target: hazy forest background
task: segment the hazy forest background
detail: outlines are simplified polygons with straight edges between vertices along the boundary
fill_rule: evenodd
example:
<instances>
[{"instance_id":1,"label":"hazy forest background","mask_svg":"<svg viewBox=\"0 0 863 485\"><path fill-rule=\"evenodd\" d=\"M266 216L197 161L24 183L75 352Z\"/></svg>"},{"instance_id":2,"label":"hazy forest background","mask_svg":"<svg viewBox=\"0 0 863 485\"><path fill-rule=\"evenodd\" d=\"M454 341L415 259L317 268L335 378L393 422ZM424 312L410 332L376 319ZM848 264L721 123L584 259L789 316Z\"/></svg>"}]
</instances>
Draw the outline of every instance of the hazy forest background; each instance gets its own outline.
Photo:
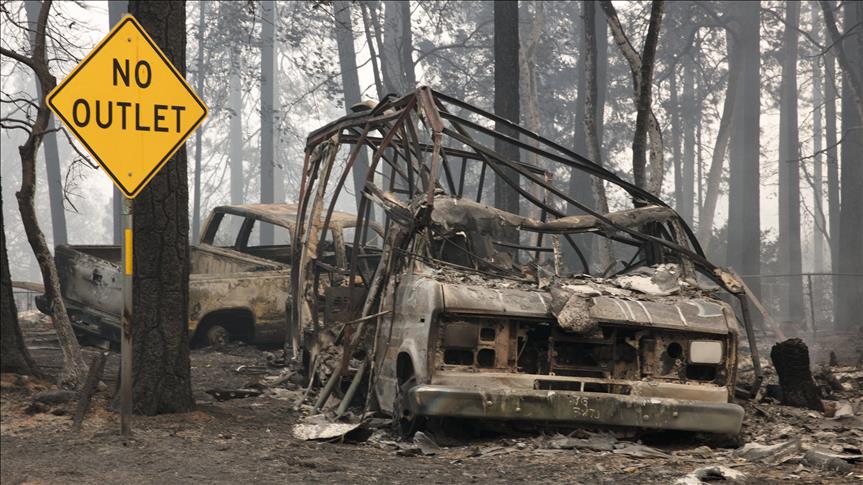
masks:
<instances>
[{"instance_id":1,"label":"hazy forest background","mask_svg":"<svg viewBox=\"0 0 863 485\"><path fill-rule=\"evenodd\" d=\"M644 43L651 15L652 2L598 2L588 9L585 2L364 1L350 2L187 2L187 79L208 104L211 115L188 144L190 237L195 242L208 211L219 204L295 200L307 132L344 114L351 105L424 84L490 111L494 110L496 53L508 47L495 39L494 27L507 28L518 54L513 79L521 124L586 156L585 109L589 80L596 79L601 163L632 181L632 142L636 119L632 61ZM844 325L859 325L863 311L863 136L859 82L863 75L863 2L743 2L679 1L665 3L652 80L652 106L661 136L661 157L651 158L645 185L671 204L691 223L712 260L746 275L772 275L747 278L782 321L833 320ZM47 137L38 161L37 212L50 244L106 244L118 240L117 198L109 181L61 129ZM41 281L14 200L22 179L17 147L22 143L36 92L32 70L4 56L2 60L2 195L12 280ZM48 20L50 72L61 80L125 12L125 2L55 2ZM30 40L22 27L34 22L40 1L3 1L2 47L27 53ZM585 10L593 10L597 58L595 74L585 67ZM565 173L554 173L554 183L568 190L591 190ZM632 47L618 47L624 33ZM607 22L613 6L618 21ZM623 202L610 199L611 210Z\"/></svg>"}]
</instances>

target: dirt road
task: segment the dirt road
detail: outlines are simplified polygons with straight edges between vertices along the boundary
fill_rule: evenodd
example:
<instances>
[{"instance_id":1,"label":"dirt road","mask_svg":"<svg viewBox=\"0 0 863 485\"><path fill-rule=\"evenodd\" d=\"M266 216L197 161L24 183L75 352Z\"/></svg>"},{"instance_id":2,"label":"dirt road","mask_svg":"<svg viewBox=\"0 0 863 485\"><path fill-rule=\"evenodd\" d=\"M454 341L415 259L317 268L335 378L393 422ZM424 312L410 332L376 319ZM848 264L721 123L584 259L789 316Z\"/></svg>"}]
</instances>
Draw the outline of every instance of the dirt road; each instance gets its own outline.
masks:
<instances>
[{"instance_id":1,"label":"dirt road","mask_svg":"<svg viewBox=\"0 0 863 485\"><path fill-rule=\"evenodd\" d=\"M863 465L859 461L843 473L819 469L803 462L802 451L777 464L748 461L732 449L710 448L694 436L662 434L641 446L630 437L611 438L614 445L603 451L562 445L568 441L564 436L538 433L474 438L435 450L428 456L405 444L399 445L387 431L375 428L370 438L358 443L333 443L295 440L290 429L303 415L292 408L299 391L286 390L255 397L218 402L204 391L217 387L239 387L256 377L236 372L239 365L266 367L265 353L253 347L236 345L223 348L192 351L194 390L199 406L194 413L134 418L132 439L125 440L118 436L118 416L107 409L110 391L99 393L80 433L71 432L71 403L52 406L42 412L32 412L33 395L50 384L28 381L4 374L0 404L0 480L5 485L21 483L67 484L72 483L358 483L487 483L491 482L568 483L673 483L699 467L722 465L745 474L747 483L858 483L863 476ZM772 445L800 438L803 449L817 446L846 456L860 451L863 435L858 415L837 421L809 411L770 404L748 405L742 441ZM59 360L59 353L50 346L50 336L31 327L27 333L37 359L48 369ZM850 395L842 396L858 413L861 402L859 387ZM116 375L116 356L111 357L106 375L109 390L114 386L110 378Z\"/></svg>"}]
</instances>

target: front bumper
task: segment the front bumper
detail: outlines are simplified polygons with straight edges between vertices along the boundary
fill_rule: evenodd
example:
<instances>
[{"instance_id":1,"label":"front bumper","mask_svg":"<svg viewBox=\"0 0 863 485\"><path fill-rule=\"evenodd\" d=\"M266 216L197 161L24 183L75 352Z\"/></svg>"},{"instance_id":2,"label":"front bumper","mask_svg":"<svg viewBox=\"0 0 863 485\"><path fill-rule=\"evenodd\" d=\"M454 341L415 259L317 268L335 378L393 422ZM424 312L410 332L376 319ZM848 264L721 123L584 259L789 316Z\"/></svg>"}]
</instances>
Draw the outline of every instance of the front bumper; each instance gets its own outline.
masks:
<instances>
[{"instance_id":1,"label":"front bumper","mask_svg":"<svg viewBox=\"0 0 863 485\"><path fill-rule=\"evenodd\" d=\"M512 390L506 389L476 390L436 385L421 385L409 390L409 401L413 413L424 416L456 417L480 419L534 421L562 424L566 423L693 431L726 434L737 434L740 430L744 413L743 408L734 404L585 392L548 390Z\"/></svg>"}]
</instances>

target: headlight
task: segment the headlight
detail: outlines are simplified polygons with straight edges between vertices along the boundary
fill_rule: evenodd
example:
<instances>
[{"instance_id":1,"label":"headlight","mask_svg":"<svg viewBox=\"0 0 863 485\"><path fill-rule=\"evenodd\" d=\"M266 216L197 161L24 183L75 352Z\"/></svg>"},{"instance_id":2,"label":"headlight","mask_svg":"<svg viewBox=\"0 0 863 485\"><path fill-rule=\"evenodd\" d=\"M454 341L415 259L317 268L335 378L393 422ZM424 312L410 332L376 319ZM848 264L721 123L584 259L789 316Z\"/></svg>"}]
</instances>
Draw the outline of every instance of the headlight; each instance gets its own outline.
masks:
<instances>
[{"instance_id":1,"label":"headlight","mask_svg":"<svg viewBox=\"0 0 863 485\"><path fill-rule=\"evenodd\" d=\"M689 360L691 363L702 364L718 364L722 361L723 353L723 345L721 341L693 341L690 343Z\"/></svg>"}]
</instances>

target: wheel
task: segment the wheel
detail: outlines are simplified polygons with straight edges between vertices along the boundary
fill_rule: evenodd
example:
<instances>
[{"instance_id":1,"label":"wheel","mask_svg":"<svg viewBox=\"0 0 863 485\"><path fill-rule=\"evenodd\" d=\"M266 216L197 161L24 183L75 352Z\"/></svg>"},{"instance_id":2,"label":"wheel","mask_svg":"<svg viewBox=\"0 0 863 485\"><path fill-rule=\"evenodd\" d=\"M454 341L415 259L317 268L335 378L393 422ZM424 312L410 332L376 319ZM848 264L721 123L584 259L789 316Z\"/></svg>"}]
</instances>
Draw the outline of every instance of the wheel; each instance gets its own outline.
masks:
<instances>
[{"instance_id":1,"label":"wheel","mask_svg":"<svg viewBox=\"0 0 863 485\"><path fill-rule=\"evenodd\" d=\"M403 439L410 439L419 428L422 422L422 418L413 414L408 401L409 391L417 385L415 376L413 376L397 387L393 407L393 415L392 415L394 431Z\"/></svg>"},{"instance_id":2,"label":"wheel","mask_svg":"<svg viewBox=\"0 0 863 485\"><path fill-rule=\"evenodd\" d=\"M219 324L214 324L207 329L205 335L205 342L207 346L222 345L230 341L230 337L229 333L225 327Z\"/></svg>"}]
</instances>

